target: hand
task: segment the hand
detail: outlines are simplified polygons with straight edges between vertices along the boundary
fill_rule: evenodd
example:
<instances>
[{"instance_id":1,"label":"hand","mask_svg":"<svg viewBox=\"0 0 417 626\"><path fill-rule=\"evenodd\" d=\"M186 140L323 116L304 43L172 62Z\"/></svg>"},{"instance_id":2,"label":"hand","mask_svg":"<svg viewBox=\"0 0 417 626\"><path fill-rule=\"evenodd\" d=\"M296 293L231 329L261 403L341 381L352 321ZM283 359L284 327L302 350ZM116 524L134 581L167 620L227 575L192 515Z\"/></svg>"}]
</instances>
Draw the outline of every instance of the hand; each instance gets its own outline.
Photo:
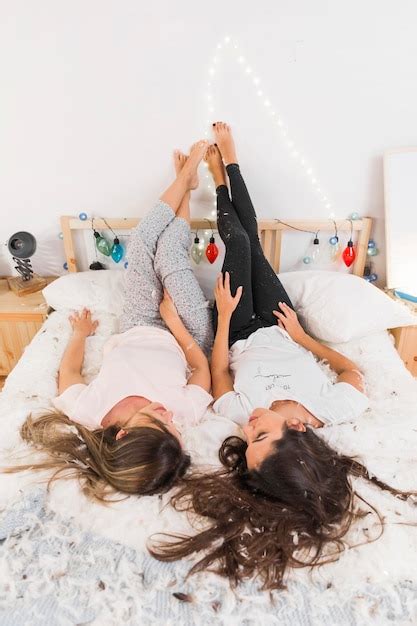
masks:
<instances>
[{"instance_id":1,"label":"hand","mask_svg":"<svg viewBox=\"0 0 417 626\"><path fill-rule=\"evenodd\" d=\"M163 320L168 327L174 322L181 322L178 312L174 303L170 295L166 289L164 289L164 295L159 307L160 313Z\"/></svg>"},{"instance_id":2,"label":"hand","mask_svg":"<svg viewBox=\"0 0 417 626\"><path fill-rule=\"evenodd\" d=\"M214 293L219 317L231 317L241 298L243 291L243 286L238 287L234 296L232 296L230 286L230 276L229 272L225 272L225 275L220 274L217 279Z\"/></svg>"},{"instance_id":3,"label":"hand","mask_svg":"<svg viewBox=\"0 0 417 626\"><path fill-rule=\"evenodd\" d=\"M94 334L99 322L91 320L91 313L89 309L85 308L80 312L76 312L69 316L69 320L74 333L87 337Z\"/></svg>"},{"instance_id":4,"label":"hand","mask_svg":"<svg viewBox=\"0 0 417 626\"><path fill-rule=\"evenodd\" d=\"M285 329L291 338L298 343L302 343L306 335L306 334L299 321L297 315L294 310L285 303L279 302L278 304L281 311L274 310L273 313L277 318L278 327Z\"/></svg>"}]
</instances>

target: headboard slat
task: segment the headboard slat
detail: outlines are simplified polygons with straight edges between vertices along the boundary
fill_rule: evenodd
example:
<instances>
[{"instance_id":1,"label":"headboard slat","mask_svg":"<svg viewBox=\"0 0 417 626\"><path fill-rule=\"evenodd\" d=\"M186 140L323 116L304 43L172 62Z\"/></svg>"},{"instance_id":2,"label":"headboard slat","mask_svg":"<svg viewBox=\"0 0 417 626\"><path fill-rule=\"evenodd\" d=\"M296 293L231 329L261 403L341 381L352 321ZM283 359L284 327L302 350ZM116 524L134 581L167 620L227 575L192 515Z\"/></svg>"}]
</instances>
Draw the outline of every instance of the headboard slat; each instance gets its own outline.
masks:
<instances>
[{"instance_id":1,"label":"headboard slat","mask_svg":"<svg viewBox=\"0 0 417 626\"><path fill-rule=\"evenodd\" d=\"M275 233L275 245L273 261L272 266L275 272L279 274L280 262L281 251L282 239L282 230L277 230Z\"/></svg>"},{"instance_id":2,"label":"headboard slat","mask_svg":"<svg viewBox=\"0 0 417 626\"><path fill-rule=\"evenodd\" d=\"M271 264L272 258L272 254L273 246L272 248L273 240L273 231L269 230L265 230L265 232L263 246L264 253L266 257L270 262Z\"/></svg>"}]
</instances>

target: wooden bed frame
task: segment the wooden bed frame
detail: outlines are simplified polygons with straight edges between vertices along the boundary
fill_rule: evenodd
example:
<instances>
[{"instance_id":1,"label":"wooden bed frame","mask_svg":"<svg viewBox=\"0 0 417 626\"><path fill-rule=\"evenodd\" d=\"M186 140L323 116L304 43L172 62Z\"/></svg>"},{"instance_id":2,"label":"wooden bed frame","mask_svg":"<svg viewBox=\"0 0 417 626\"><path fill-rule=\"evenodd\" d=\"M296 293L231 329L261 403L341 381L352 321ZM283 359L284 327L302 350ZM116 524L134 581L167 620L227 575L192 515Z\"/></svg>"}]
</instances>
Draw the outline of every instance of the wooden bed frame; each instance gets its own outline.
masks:
<instances>
[{"instance_id":1,"label":"wooden bed frame","mask_svg":"<svg viewBox=\"0 0 417 626\"><path fill-rule=\"evenodd\" d=\"M258 224L261 241L264 252L275 272L279 273L282 244L282 235L284 231L290 231L296 228L314 232L321 231L332 231L334 227L333 220L303 221L284 220L285 224L278 220L260 220ZM352 268L352 273L359 276L363 276L366 261L368 244L372 225L372 219L366 217L359 220L336 220L337 232L350 232L352 227L354 232L359 234L356 244L356 258ZM69 272L78 272L73 235L74 231L92 229L92 220L83 220L69 216L61 216L61 225L65 253ZM106 218L106 222L99 218L94 218L94 227L100 231L111 229L116 230L132 230L139 222L140 218ZM208 230L208 220L191 220L191 230Z\"/></svg>"}]
</instances>

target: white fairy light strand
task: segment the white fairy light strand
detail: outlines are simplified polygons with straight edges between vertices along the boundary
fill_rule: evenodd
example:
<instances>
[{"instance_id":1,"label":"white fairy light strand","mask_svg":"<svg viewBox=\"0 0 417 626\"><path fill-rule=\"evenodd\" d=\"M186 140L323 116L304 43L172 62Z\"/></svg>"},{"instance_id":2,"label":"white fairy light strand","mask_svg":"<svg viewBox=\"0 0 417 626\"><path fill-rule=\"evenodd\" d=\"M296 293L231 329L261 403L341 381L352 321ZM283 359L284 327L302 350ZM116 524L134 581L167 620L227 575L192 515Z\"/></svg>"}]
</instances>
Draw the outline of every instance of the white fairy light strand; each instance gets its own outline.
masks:
<instances>
[{"instance_id":1,"label":"white fairy light strand","mask_svg":"<svg viewBox=\"0 0 417 626\"><path fill-rule=\"evenodd\" d=\"M299 164L325 209L330 210L329 219L334 219L335 215L328 197L319 181L316 173L306 157L291 138L287 127L278 111L268 97L261 85L262 81L254 69L253 65L249 64L246 58L242 53L239 44L228 35L218 42L208 68L208 76L206 96L207 110L207 126L211 125L214 118L215 109L213 85L221 60L221 55L227 52L232 55L251 84L255 95L261 100L266 111L270 117L274 128L278 131L289 151L290 156ZM217 195L213 185L210 181L206 187L212 195ZM216 209L211 211L211 217L216 217ZM208 128L204 134L208 137L209 132Z\"/></svg>"}]
</instances>

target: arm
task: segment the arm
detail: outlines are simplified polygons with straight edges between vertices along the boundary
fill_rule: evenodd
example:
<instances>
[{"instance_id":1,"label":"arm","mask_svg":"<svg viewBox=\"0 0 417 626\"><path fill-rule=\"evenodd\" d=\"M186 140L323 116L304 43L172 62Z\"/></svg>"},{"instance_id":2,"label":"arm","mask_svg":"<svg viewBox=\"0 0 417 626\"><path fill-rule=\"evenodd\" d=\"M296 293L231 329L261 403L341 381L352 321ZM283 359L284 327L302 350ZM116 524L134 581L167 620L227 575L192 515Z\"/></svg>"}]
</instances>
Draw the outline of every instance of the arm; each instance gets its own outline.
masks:
<instances>
[{"instance_id":1,"label":"arm","mask_svg":"<svg viewBox=\"0 0 417 626\"><path fill-rule=\"evenodd\" d=\"M58 395L62 394L66 389L72 385L79 383L85 383L84 378L80 375L84 357L86 337L94 333L98 325L98 321L93 322L91 319L91 314L89 310L85 309L81 313L77 313L69 317L73 332L69 342L61 360L58 376Z\"/></svg>"},{"instance_id":2,"label":"arm","mask_svg":"<svg viewBox=\"0 0 417 626\"><path fill-rule=\"evenodd\" d=\"M221 273L217 280L215 288L215 295L218 314L218 324L212 353L211 364L211 369L213 392L213 396L215 400L234 389L233 382L229 367L229 333L231 317L239 302L242 294L242 287L238 288L234 297L232 297L230 289L230 276L226 271L224 279Z\"/></svg>"},{"instance_id":3,"label":"arm","mask_svg":"<svg viewBox=\"0 0 417 626\"><path fill-rule=\"evenodd\" d=\"M213 392L213 397L216 400L226 393L234 390L233 381L229 367L229 347L228 343L229 337L230 317L220 317L219 314L217 329L213 347L211 362L211 369Z\"/></svg>"},{"instance_id":4,"label":"arm","mask_svg":"<svg viewBox=\"0 0 417 626\"><path fill-rule=\"evenodd\" d=\"M299 322L296 313L289 306L284 303L279 303L280 311L273 311L274 315L278 318L278 325L286 330L292 339L300 345L314 354L318 359L327 361L332 369L338 374L338 382L345 382L350 384L360 391L364 390L362 374L359 370L357 365L349 359L336 351L322 344L310 336L304 331Z\"/></svg>"},{"instance_id":5,"label":"arm","mask_svg":"<svg viewBox=\"0 0 417 626\"><path fill-rule=\"evenodd\" d=\"M209 392L211 387L211 380L210 371L207 359L200 347L186 328L183 323L168 292L164 291L164 297L160 305L160 312L162 318L182 349L192 373L187 383L201 386L205 391Z\"/></svg>"}]
</instances>

